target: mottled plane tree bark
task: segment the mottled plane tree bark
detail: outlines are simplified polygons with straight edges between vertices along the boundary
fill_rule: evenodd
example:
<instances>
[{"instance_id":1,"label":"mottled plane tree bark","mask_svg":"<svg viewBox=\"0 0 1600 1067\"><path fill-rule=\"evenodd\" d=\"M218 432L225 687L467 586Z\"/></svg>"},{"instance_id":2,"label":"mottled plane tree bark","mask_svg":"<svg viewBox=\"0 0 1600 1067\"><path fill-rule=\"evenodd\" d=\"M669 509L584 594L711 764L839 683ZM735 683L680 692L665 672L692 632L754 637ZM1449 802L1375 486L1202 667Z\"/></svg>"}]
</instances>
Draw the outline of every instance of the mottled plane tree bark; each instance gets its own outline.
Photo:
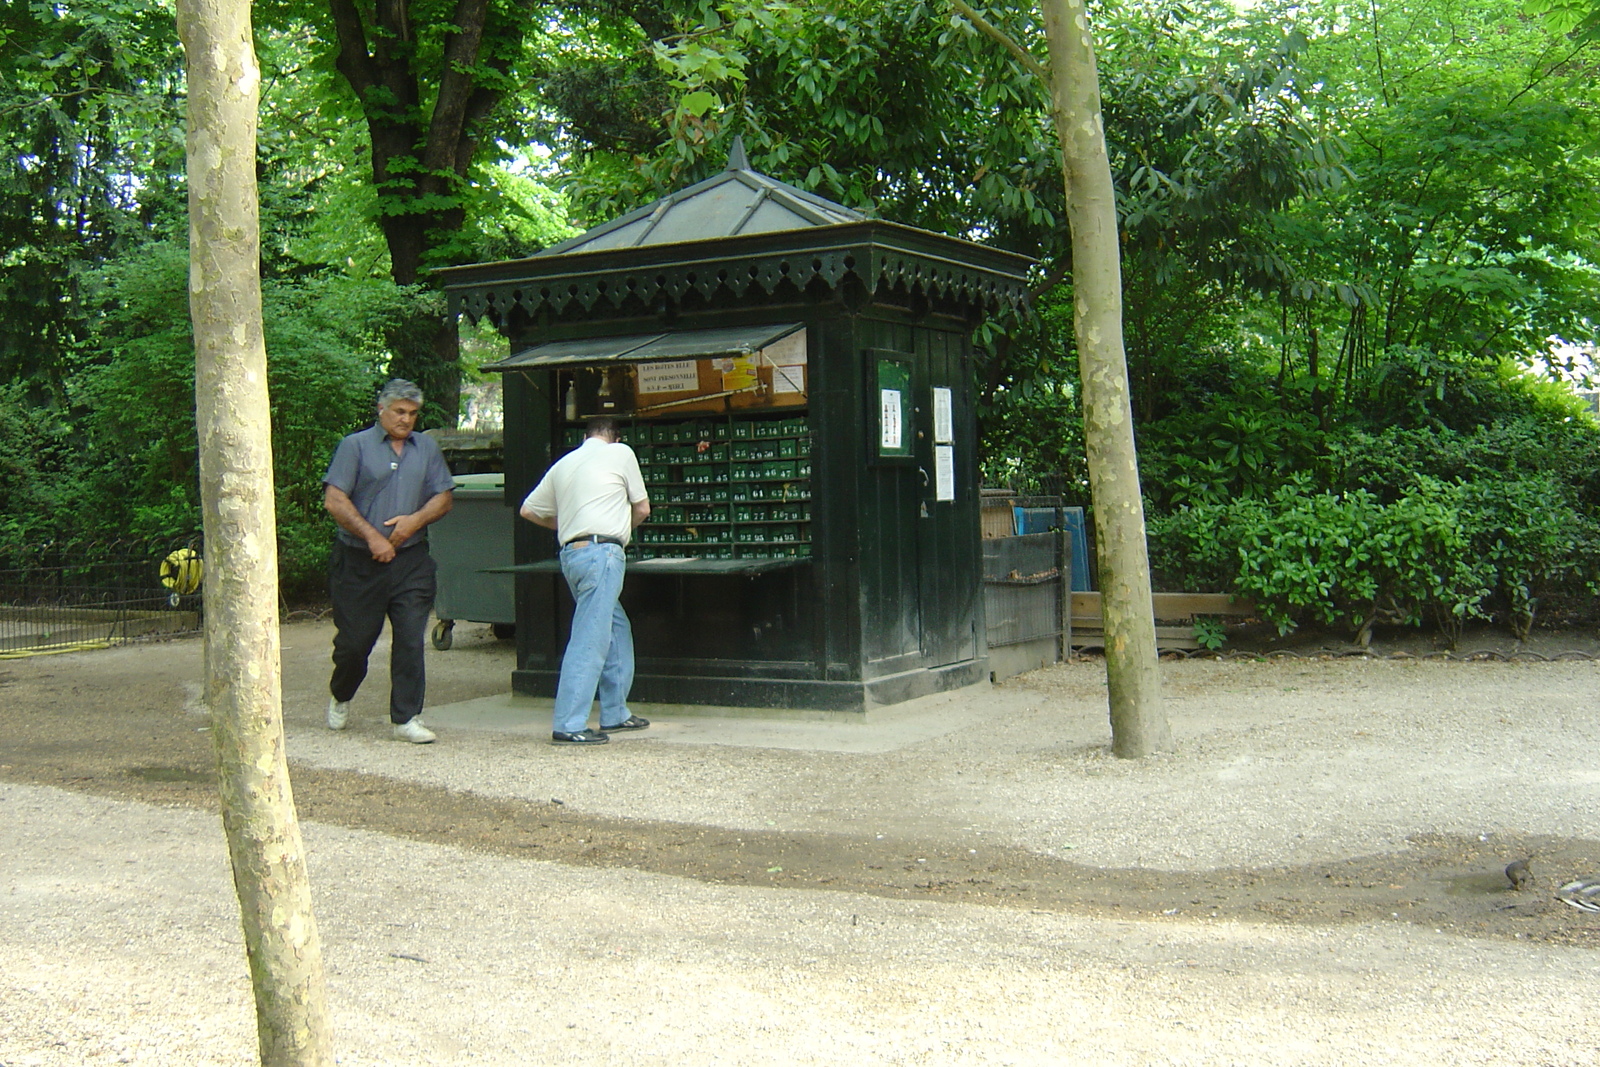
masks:
<instances>
[{"instance_id":1,"label":"mottled plane tree bark","mask_svg":"<svg viewBox=\"0 0 1600 1067\"><path fill-rule=\"evenodd\" d=\"M334 1063L320 944L285 754L281 702L277 552L266 358L261 313L256 145L260 76L254 50L249 0L177 0L177 19L187 64L191 314L196 354L195 391L205 549L205 687L217 757L223 818L255 998L260 1061L269 1067L321 1067Z\"/></svg>"},{"instance_id":2,"label":"mottled plane tree bark","mask_svg":"<svg viewBox=\"0 0 1600 1067\"><path fill-rule=\"evenodd\" d=\"M1161 698L1144 511L1140 487L1122 323L1122 289L1115 196L1105 139L1094 44L1085 0L1042 0L1042 16L1049 52L1048 67L961 0L951 0L957 11L1006 47L1036 75L1047 92L1060 145L1071 238L1074 327L1079 359L1088 467L1094 511L1104 620L1109 707L1114 752L1120 757L1141 757L1170 747L1170 729Z\"/></svg>"}]
</instances>

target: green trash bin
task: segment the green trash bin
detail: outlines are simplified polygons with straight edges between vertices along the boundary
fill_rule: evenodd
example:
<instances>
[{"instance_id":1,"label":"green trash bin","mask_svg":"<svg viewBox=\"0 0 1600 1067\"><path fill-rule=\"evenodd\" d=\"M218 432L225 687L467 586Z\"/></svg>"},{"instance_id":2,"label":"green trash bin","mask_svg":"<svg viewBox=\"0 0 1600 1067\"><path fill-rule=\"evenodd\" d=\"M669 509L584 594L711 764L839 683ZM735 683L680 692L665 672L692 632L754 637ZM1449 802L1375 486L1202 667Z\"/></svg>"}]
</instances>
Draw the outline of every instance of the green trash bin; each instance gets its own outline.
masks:
<instances>
[{"instance_id":1,"label":"green trash bin","mask_svg":"<svg viewBox=\"0 0 1600 1067\"><path fill-rule=\"evenodd\" d=\"M505 639L514 635L515 613L513 575L484 573L486 568L511 566L514 562L513 535L516 512L504 502L504 473L456 475L453 511L429 528L430 552L437 564L436 624L431 634L434 647L443 651L451 648L456 621L490 623L497 638Z\"/></svg>"}]
</instances>

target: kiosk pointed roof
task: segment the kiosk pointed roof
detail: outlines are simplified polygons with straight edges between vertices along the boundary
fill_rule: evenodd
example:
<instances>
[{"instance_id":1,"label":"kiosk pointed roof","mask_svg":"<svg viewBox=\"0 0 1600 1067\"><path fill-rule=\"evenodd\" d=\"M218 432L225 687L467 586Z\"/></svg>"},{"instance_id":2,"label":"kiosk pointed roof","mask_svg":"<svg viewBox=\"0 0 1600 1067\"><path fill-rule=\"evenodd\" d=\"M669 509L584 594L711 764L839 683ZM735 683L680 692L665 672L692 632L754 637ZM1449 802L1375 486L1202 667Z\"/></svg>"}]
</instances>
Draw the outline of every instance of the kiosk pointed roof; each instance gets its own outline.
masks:
<instances>
[{"instance_id":1,"label":"kiosk pointed roof","mask_svg":"<svg viewBox=\"0 0 1600 1067\"><path fill-rule=\"evenodd\" d=\"M867 220L862 213L749 169L742 137L735 136L726 168L720 173L538 253L538 257L671 244L717 238L806 229Z\"/></svg>"}]
</instances>

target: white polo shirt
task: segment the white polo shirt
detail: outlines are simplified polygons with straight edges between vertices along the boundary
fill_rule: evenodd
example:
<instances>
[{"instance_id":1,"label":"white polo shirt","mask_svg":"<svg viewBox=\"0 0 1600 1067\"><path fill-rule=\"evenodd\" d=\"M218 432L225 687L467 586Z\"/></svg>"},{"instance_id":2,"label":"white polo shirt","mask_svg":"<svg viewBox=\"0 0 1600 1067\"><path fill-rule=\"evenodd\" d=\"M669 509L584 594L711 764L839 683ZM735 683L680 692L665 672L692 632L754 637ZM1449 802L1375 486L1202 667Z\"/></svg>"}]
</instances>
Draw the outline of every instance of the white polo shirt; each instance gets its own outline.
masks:
<instances>
[{"instance_id":1,"label":"white polo shirt","mask_svg":"<svg viewBox=\"0 0 1600 1067\"><path fill-rule=\"evenodd\" d=\"M521 511L544 519L557 518L557 540L562 545L585 536L604 536L629 544L632 534L632 505L648 499L637 458L629 445L587 437L582 445L555 462L523 503Z\"/></svg>"}]
</instances>

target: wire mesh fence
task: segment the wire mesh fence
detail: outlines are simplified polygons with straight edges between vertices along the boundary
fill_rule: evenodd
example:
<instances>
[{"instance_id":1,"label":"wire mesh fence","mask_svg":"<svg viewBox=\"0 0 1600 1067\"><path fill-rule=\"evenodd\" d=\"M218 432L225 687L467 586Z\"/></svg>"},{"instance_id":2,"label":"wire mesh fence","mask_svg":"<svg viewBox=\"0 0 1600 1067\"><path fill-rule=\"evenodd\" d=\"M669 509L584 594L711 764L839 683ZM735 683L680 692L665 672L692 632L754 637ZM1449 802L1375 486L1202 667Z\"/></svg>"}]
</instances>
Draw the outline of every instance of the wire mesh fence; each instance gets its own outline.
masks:
<instances>
[{"instance_id":1,"label":"wire mesh fence","mask_svg":"<svg viewBox=\"0 0 1600 1067\"><path fill-rule=\"evenodd\" d=\"M1062 564L1063 543L1061 530L1042 533L1007 537L986 538L982 541L985 603L989 646L998 647L1061 635L1064 627L1065 585Z\"/></svg>"},{"instance_id":2,"label":"wire mesh fence","mask_svg":"<svg viewBox=\"0 0 1600 1067\"><path fill-rule=\"evenodd\" d=\"M201 555L198 540L177 538L142 541L53 541L0 556L0 658L110 646L137 640L199 631L201 623Z\"/></svg>"}]
</instances>

